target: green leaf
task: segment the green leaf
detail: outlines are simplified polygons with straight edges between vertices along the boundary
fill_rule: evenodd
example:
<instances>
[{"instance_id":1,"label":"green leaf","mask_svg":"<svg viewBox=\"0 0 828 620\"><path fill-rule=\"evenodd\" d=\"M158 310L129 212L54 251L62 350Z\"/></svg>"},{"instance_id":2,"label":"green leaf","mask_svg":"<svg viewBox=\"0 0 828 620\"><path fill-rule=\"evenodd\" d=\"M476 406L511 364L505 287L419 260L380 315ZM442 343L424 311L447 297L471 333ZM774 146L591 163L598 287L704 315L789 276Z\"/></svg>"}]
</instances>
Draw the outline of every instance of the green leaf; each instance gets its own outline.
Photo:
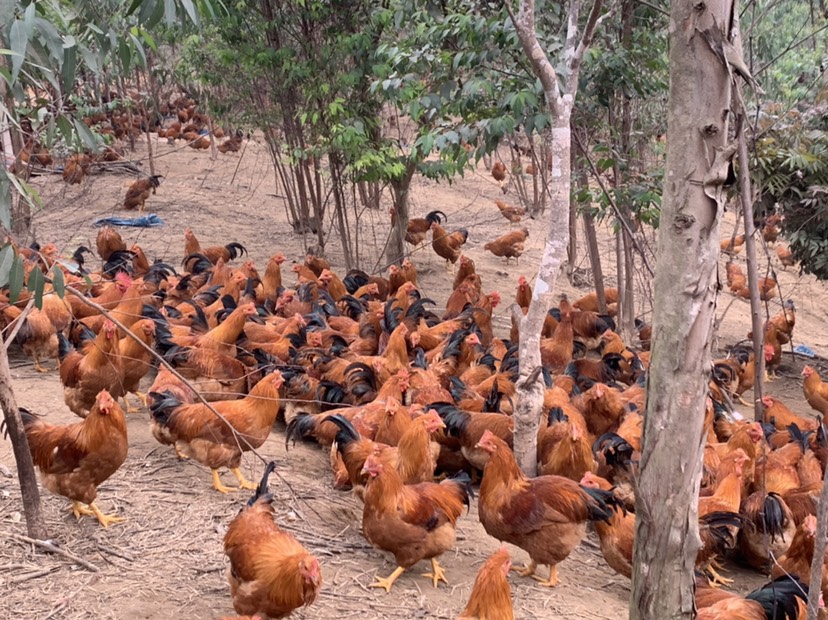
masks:
<instances>
[{"instance_id":1,"label":"green leaf","mask_svg":"<svg viewBox=\"0 0 828 620\"><path fill-rule=\"evenodd\" d=\"M0 166L0 222L7 230L11 228L11 208L12 202L11 185L9 175L12 175L2 166Z\"/></svg>"},{"instance_id":2,"label":"green leaf","mask_svg":"<svg viewBox=\"0 0 828 620\"><path fill-rule=\"evenodd\" d=\"M140 64L143 68L146 68L147 62L145 51L139 39L132 34L129 34L130 37L133 43L134 49L138 56L139 56Z\"/></svg>"},{"instance_id":3,"label":"green leaf","mask_svg":"<svg viewBox=\"0 0 828 620\"><path fill-rule=\"evenodd\" d=\"M9 276L9 302L13 304L18 300L23 288L25 274L22 260L20 256L15 256Z\"/></svg>"},{"instance_id":4,"label":"green leaf","mask_svg":"<svg viewBox=\"0 0 828 620\"><path fill-rule=\"evenodd\" d=\"M71 121L67 117L63 116L58 116L56 119L56 123L57 127L61 134L65 142L71 143L73 138L73 130Z\"/></svg>"},{"instance_id":5,"label":"green leaf","mask_svg":"<svg viewBox=\"0 0 828 620\"><path fill-rule=\"evenodd\" d=\"M174 24L176 17L176 8L174 0L164 0L164 18L165 22L168 26L172 26Z\"/></svg>"},{"instance_id":6,"label":"green leaf","mask_svg":"<svg viewBox=\"0 0 828 620\"><path fill-rule=\"evenodd\" d=\"M38 310L42 309L42 303L45 284L45 279L43 274L39 267L35 266L30 273L27 285L28 291L34 295L35 302L35 306Z\"/></svg>"},{"instance_id":7,"label":"green leaf","mask_svg":"<svg viewBox=\"0 0 828 620\"><path fill-rule=\"evenodd\" d=\"M52 269L52 286L58 297L62 299L65 294L65 284L64 275L59 265L55 264ZM2 262L0 262L0 275L2 275Z\"/></svg>"},{"instance_id":8,"label":"green leaf","mask_svg":"<svg viewBox=\"0 0 828 620\"><path fill-rule=\"evenodd\" d=\"M63 88L65 93L71 93L73 89L76 67L77 46L73 44L71 47L64 48L63 53L64 51L62 70Z\"/></svg>"},{"instance_id":9,"label":"green leaf","mask_svg":"<svg viewBox=\"0 0 828 620\"><path fill-rule=\"evenodd\" d=\"M8 283L11 270L15 256L13 248L10 244L4 247L0 252L0 287L5 287Z\"/></svg>"},{"instance_id":10,"label":"green leaf","mask_svg":"<svg viewBox=\"0 0 828 620\"><path fill-rule=\"evenodd\" d=\"M28 44L28 35L25 26L21 20L15 20L11 27L10 38L10 48L13 53L12 58L12 82L16 81L24 61Z\"/></svg>"},{"instance_id":11,"label":"green leaf","mask_svg":"<svg viewBox=\"0 0 828 620\"><path fill-rule=\"evenodd\" d=\"M96 138L89 128L83 122L73 119L73 123L78 134L86 147L87 148L94 152L98 152L98 146Z\"/></svg>"},{"instance_id":12,"label":"green leaf","mask_svg":"<svg viewBox=\"0 0 828 620\"><path fill-rule=\"evenodd\" d=\"M124 75L128 75L130 71L132 62L132 52L126 40L121 40L119 43L119 56L123 70Z\"/></svg>"},{"instance_id":13,"label":"green leaf","mask_svg":"<svg viewBox=\"0 0 828 620\"><path fill-rule=\"evenodd\" d=\"M193 4L192 0L180 0L192 22L197 26L199 25L199 19L198 14Z\"/></svg>"}]
</instances>

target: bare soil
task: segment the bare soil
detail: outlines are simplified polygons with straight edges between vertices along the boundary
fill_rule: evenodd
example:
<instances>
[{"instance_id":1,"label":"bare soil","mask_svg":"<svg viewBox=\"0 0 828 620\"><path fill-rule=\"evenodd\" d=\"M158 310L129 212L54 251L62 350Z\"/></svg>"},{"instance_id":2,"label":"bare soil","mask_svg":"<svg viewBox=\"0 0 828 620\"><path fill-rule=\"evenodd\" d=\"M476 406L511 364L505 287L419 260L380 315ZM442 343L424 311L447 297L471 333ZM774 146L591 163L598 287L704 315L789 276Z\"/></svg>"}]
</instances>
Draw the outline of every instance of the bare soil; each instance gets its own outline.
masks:
<instances>
[{"instance_id":1,"label":"bare soil","mask_svg":"<svg viewBox=\"0 0 828 620\"><path fill-rule=\"evenodd\" d=\"M100 568L95 573L13 538L26 532L10 443L0 441L0 586L0 616L11 618L214 619L233 614L222 551L223 532L248 497L248 492L222 496L211 489L209 471L195 463L179 461L170 449L158 445L150 435L146 412L128 416L130 451L126 464L98 490L101 509L123 515L127 521L104 530L87 516L77 522L68 510L68 501L44 491L43 504L54 543ZM318 603L294 616L300 618L455 618L464 606L479 566L500 544L486 534L478 520L476 504L459 520L457 545L442 558L450 583L435 590L423 576L425 563L399 579L390 595L368 587L376 575L385 576L395 568L391 557L370 547L360 534L361 504L350 495L332 490L327 454L311 444L285 448L283 425L278 425L260 453L278 462L278 477L271 478L279 523L319 556L323 567L324 587ZM155 169L166 178L146 209L164 219L166 226L150 229L121 228L126 243L139 241L147 254L177 265L183 255L183 228L190 226L205 245L240 241L260 268L276 250L301 261L302 243L288 225L265 145L250 140L242 153L210 158L210 154L159 142ZM483 244L509 228L492 202L503 194L482 166L450 186L421 180L414 185L412 212L419 215L438 208L448 215L450 228L465 227L470 231L465 252L474 259L486 291L500 290L505 303L496 310L495 326L505 335L509 329L508 309L518 275L533 276L542 250L543 222L527 220L532 235L519 266L509 265L482 250ZM593 534L560 567L561 586L549 590L528 579L510 577L517 618L625 618L630 583L606 567ZM94 248L94 218L110 215L133 216L119 208L132 177L107 173L89 177L81 186L66 186L59 175L34 179L45 205L34 217L39 242L56 242L67 257L79 244ZM794 344L805 343L821 356L828 354L828 333L824 327L826 287L789 269L778 273L783 295L795 299L798 310ZM19 403L60 424L78 421L64 404L58 373L36 374L30 361L13 348L12 371ZM438 257L428 248L412 257L419 270L421 290L443 305L453 283ZM750 327L748 303L722 292L719 315L726 313L719 330L721 348L745 337ZM769 388L799 413L810 413L802 396L799 372L804 361L786 354L781 378ZM365 269L371 271L387 238L388 223L385 214L367 213L361 229ZM733 567L737 589L746 592L763 582L763 576ZM606 228L600 230L605 273L613 273L613 232ZM250 479L259 478L263 463L249 456L242 467ZM345 271L334 239L327 249L333 267ZM563 277L560 289L575 299L589 288L574 289ZM584 274L589 264L580 245L577 273ZM734 219L728 214L721 236L729 236ZM515 564L527 560L522 550L512 549ZM139 144L136 161L147 154Z\"/></svg>"}]
</instances>

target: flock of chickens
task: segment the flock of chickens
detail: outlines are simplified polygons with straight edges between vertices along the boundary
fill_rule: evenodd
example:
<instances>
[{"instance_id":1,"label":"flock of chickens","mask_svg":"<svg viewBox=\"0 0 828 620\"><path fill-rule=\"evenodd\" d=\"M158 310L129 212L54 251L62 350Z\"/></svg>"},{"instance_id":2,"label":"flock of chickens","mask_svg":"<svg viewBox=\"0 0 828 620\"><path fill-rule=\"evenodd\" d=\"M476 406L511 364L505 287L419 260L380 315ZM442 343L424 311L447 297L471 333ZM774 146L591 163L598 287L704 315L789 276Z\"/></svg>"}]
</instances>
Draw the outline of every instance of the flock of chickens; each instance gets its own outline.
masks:
<instances>
[{"instance_id":1,"label":"flock of chickens","mask_svg":"<svg viewBox=\"0 0 828 620\"><path fill-rule=\"evenodd\" d=\"M354 270L340 278L323 258L310 255L290 268L296 283L283 283L284 254L273 254L261 273L250 259L232 267L247 251L237 243L205 248L190 229L185 232L181 267L150 261L139 245L128 246L113 228L101 228L95 244L102 267L92 270L85 246L60 263L56 245L15 249L25 258L26 272L63 268L68 295L45 294L42 308L21 317L27 294L14 304L0 300L3 328L19 327L15 340L43 373L45 360L57 358L66 405L83 420L59 427L22 408L20 412L44 487L71 500L74 516L93 515L105 528L125 517L105 514L96 504L97 487L123 465L129 448L125 412L138 411L128 399L134 395L148 411L152 435L162 444L210 468L214 490L228 493L219 471L227 468L241 487L256 492L227 530L224 542L230 565L227 575L236 613L276 619L316 600L322 584L321 563L276 524L266 482L275 465L269 464L257 486L239 470L243 453L263 446L279 417L286 423L285 439L314 441L325 449L335 489L352 490L363 504L362 533L373 546L394 556L398 569L372 586L390 591L395 581L421 561L430 561L433 587L448 579L438 557L455 546L455 526L474 497L471 486L478 483L479 520L492 537L526 551L530 561L519 573L552 587L559 582L557 567L580 544L592 522L606 563L620 575L631 576L635 517L634 481L638 465L649 359L650 327L640 322L637 343L626 343L614 329L618 292L607 288L608 314L600 314L594 292L572 303L564 296L546 317L541 340L545 412L538 437L538 478L526 477L511 452L520 331L514 322L508 339L495 336L491 312L502 301L499 292L486 293L473 261L462 253L467 231L446 232L445 214L435 211L410 221L406 240L415 246L426 242L429 230L434 251L457 269L452 292L442 311L418 289L416 268L408 258L382 278ZM699 619L803 618L816 528L815 508L828 458L828 432L820 420L796 415L774 396L764 396L765 420L751 423L734 413L732 403L753 386L753 350L737 346L713 365L704 429L706 441L698 517L703 545L698 557L697 607ZM462 618L513 619L509 580L511 557L504 547L482 565ZM733 556L775 580L744 598L721 588L720 561ZM789 302L765 324L765 361L773 374L795 327L795 306ZM813 368L805 367L803 392L808 403L823 416L828 410L828 388ZM523 228L486 245L496 256L518 259L528 232ZM521 276L513 300L526 313L532 296L532 286ZM139 390L142 379L158 369L146 394Z\"/></svg>"}]
</instances>

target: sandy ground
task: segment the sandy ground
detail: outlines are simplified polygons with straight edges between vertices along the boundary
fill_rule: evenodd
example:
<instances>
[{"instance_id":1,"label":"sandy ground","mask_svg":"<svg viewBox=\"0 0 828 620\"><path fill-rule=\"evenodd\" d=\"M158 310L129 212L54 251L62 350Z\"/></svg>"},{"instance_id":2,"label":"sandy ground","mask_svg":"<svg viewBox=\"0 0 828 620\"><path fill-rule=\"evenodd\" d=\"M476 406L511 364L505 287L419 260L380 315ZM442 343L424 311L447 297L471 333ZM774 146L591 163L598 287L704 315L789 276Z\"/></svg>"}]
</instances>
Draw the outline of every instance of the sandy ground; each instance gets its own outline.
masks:
<instances>
[{"instance_id":1,"label":"sandy ground","mask_svg":"<svg viewBox=\"0 0 828 620\"><path fill-rule=\"evenodd\" d=\"M43 503L53 541L100 568L96 574L12 538L25 533L13 459L8 441L0 441L0 581L4 586L0 616L28 618L213 619L232 614L221 542L225 529L247 498L247 493L222 496L209 488L209 471L195 463L178 461L169 448L159 446L149 434L146 413L129 415L130 454L124 466L98 490L101 508L127 516L127 522L104 530L85 517L79 523L67 512L68 500L44 493ZM277 461L279 477L271 479L280 525L293 533L321 559L324 578L323 594L314 606L294 615L299 618L455 618L463 608L479 566L499 545L479 525L476 504L459 520L457 545L442 558L450 583L436 590L418 574L426 569L425 563L399 579L390 596L368 587L375 575L385 576L395 568L389 555L371 548L360 535L361 505L350 495L331 490L327 455L310 444L284 448L284 428L278 425L260 453ZM157 169L166 179L146 208L166 221L160 229L120 229L127 243L138 241L149 255L177 264L183 255L183 229L190 225L204 245L240 241L260 268L276 250L301 260L302 241L288 228L265 146L249 141L243 154L221 155L213 162L208 153L158 144ZM438 208L449 216L449 228L465 227L470 231L466 253L474 259L486 291L500 290L506 303L496 310L495 326L504 334L509 328L508 309L518 275L533 276L542 248L542 221L529 221L531 239L518 267L482 251L483 244L508 229L492 201L503 194L482 166L450 186L419 180L413 190L412 210L417 216ZM548 590L527 579L510 577L517 618L617 618L625 616L630 583L607 568L592 534L560 567L561 586ZM34 218L39 242L55 241L67 255L80 244L94 248L94 218L117 213L131 176L106 174L93 176L81 186L65 186L59 176L35 179L45 206ZM828 355L828 333L824 328L826 292L822 285L789 269L779 274L782 294L795 300L798 308L795 344L805 343L820 355ZM65 407L57 374L37 375L28 359L13 349L12 370L19 403L61 424L78 420ZM749 329L748 303L723 292L719 302L720 348L743 338ZM421 290L443 305L452 286L440 260L429 248L412 256L419 270ZM781 379L769 388L797 411L806 412L799 375L803 360L786 354ZM361 227L365 269L371 271L387 238L387 217L369 212ZM610 230L600 229L605 272L612 283L614 254ZM762 576L734 568L739 590L749 590L763 582ZM263 463L249 456L243 467L250 478L259 478ZM343 270L335 240L327 248L333 267ZM563 281L559 288L574 298L584 293ZM589 267L581 244L577 266L582 274ZM729 236L734 221L727 215L722 236ZM523 552L513 548L515 564L527 559ZM136 160L147 152L139 146Z\"/></svg>"}]
</instances>

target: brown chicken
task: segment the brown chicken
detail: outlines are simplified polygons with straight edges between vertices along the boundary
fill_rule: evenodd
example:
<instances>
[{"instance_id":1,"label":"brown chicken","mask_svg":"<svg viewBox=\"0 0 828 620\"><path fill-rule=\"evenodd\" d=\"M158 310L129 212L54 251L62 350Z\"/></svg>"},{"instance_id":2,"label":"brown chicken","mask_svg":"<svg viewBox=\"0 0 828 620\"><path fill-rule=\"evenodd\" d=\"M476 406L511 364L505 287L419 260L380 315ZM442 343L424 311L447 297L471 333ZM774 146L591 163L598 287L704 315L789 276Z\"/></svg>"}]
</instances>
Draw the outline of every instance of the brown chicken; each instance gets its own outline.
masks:
<instances>
[{"instance_id":1,"label":"brown chicken","mask_svg":"<svg viewBox=\"0 0 828 620\"><path fill-rule=\"evenodd\" d=\"M784 246L783 244L778 244L776 250L777 256L779 260L783 267L783 270L796 264L796 260L793 256L791 251L789 247Z\"/></svg>"},{"instance_id":2,"label":"brown chicken","mask_svg":"<svg viewBox=\"0 0 828 620\"><path fill-rule=\"evenodd\" d=\"M813 559L817 525L817 521L815 515L809 515L797 529L792 542L786 554L778 559L778 563L773 566L771 573L772 578L782 577L787 574L799 576L807 586L810 582L810 570ZM823 598L828 599L828 570L824 568L822 574L821 590Z\"/></svg>"},{"instance_id":3,"label":"brown chicken","mask_svg":"<svg viewBox=\"0 0 828 620\"><path fill-rule=\"evenodd\" d=\"M608 521L597 521L593 524L598 535L602 554L608 565L620 575L631 578L632 572L632 562L635 532L635 515L622 510L614 510ZM604 490L608 492L612 491L612 486L607 480L587 471L579 483L584 487Z\"/></svg>"},{"instance_id":4,"label":"brown chicken","mask_svg":"<svg viewBox=\"0 0 828 620\"><path fill-rule=\"evenodd\" d=\"M99 392L106 389L115 399L123 397L123 369L120 357L118 331L113 323L106 321L97 337L86 349L85 354L72 349L70 344L63 334L58 334L59 344L58 352L60 363L59 367L61 382L64 387L64 400L71 411L83 418L92 407Z\"/></svg>"},{"instance_id":5,"label":"brown chicken","mask_svg":"<svg viewBox=\"0 0 828 620\"><path fill-rule=\"evenodd\" d=\"M504 441L487 431L476 446L491 454L484 470L479 499L479 513L481 522L488 533L499 540L513 544L527 551L531 562L522 572L522 576L534 576L538 564L550 565L549 577L541 581L542 585L553 586L558 584L557 564L564 560L586 535L586 522L599 520L608 521L612 514L610 506L618 503L610 493L597 489L585 488L570 479L553 476L542 476L530 479L525 476L518 466L513 453Z\"/></svg>"},{"instance_id":6,"label":"brown chicken","mask_svg":"<svg viewBox=\"0 0 828 620\"><path fill-rule=\"evenodd\" d=\"M462 246L466 243L468 236L468 232L466 228L461 228L454 232L448 233L438 222L433 222L430 227L432 234L432 247L437 254L446 261L446 269L453 268L460 256Z\"/></svg>"},{"instance_id":7,"label":"brown chicken","mask_svg":"<svg viewBox=\"0 0 828 620\"><path fill-rule=\"evenodd\" d=\"M223 246L214 246L202 248L195 234L188 227L185 231L185 256L189 256L193 254L201 254L208 258L215 265L221 257L225 264L247 253L246 248L237 242L232 242Z\"/></svg>"},{"instance_id":8,"label":"brown chicken","mask_svg":"<svg viewBox=\"0 0 828 620\"><path fill-rule=\"evenodd\" d=\"M424 559L431 559L432 572L424 576L431 577L435 589L440 581L447 582L444 571L437 562L437 557L453 547L456 535L455 527L465 505L469 506L470 480L466 474L460 474L439 484L428 482L412 485L404 485L395 469L384 465L378 456L370 455L361 470L368 475L368 483L365 491L362 528L364 536L374 547L393 553L398 566L388 578L380 578L370 587L380 587L390 592L392 585L402 573Z\"/></svg>"},{"instance_id":9,"label":"brown chicken","mask_svg":"<svg viewBox=\"0 0 828 620\"><path fill-rule=\"evenodd\" d=\"M796 425L801 431L814 431L818 429L818 424L817 420L810 418L804 418L795 414L777 398L771 395L765 395L762 399L764 410L764 417L763 421L768 424L772 424L779 430L787 430L790 425Z\"/></svg>"},{"instance_id":10,"label":"brown chicken","mask_svg":"<svg viewBox=\"0 0 828 620\"><path fill-rule=\"evenodd\" d=\"M803 391L806 400L810 406L824 417L828 411L828 386L822 380L818 372L806 364L801 373L804 378Z\"/></svg>"},{"instance_id":11,"label":"brown chicken","mask_svg":"<svg viewBox=\"0 0 828 620\"><path fill-rule=\"evenodd\" d=\"M726 281L731 292L737 293L747 286L747 279L745 275L738 264L728 261L726 264Z\"/></svg>"},{"instance_id":12,"label":"brown chicken","mask_svg":"<svg viewBox=\"0 0 828 620\"><path fill-rule=\"evenodd\" d=\"M55 327L46 312L33 307L27 315L15 337L15 342L20 345L24 353L33 359L35 370L42 373L51 370L40 365L41 360L54 359L58 357L58 338ZM3 304L2 311L2 323L4 327L13 329L16 322L20 320L22 310L16 306Z\"/></svg>"},{"instance_id":13,"label":"brown chicken","mask_svg":"<svg viewBox=\"0 0 828 620\"><path fill-rule=\"evenodd\" d=\"M119 350L123 373L123 399L127 407L127 413L138 411L138 409L132 408L127 399L128 394L135 394L146 408L147 406L147 396L138 390L141 379L152 369L152 362L154 358L151 351L147 351L130 336L125 336L119 343ZM155 341L156 325L152 319L142 319L133 324L130 331L138 340L149 347L153 346Z\"/></svg>"},{"instance_id":14,"label":"brown chicken","mask_svg":"<svg viewBox=\"0 0 828 620\"><path fill-rule=\"evenodd\" d=\"M66 426L55 426L41 420L24 408L20 410L33 461L40 470L43 485L52 492L72 500L72 511L77 519L82 515L95 516L103 527L124 521L121 517L106 515L96 506L97 487L110 477L125 461L128 449L126 421L123 412L110 394L105 390L97 394L88 416L82 421Z\"/></svg>"},{"instance_id":15,"label":"brown chicken","mask_svg":"<svg viewBox=\"0 0 828 620\"><path fill-rule=\"evenodd\" d=\"M425 242L429 231L434 223L439 225L447 221L447 216L442 211L437 210L429 212L424 218L410 218L406 230L405 241L411 245L417 247ZM392 207L389 211L392 219L391 223L392 229L396 224L396 210Z\"/></svg>"},{"instance_id":16,"label":"brown chicken","mask_svg":"<svg viewBox=\"0 0 828 620\"><path fill-rule=\"evenodd\" d=\"M126 244L119 233L110 226L104 226L99 231L96 238L96 246L98 254L104 262L109 260L113 253L120 251L126 251Z\"/></svg>"},{"instance_id":17,"label":"brown chicken","mask_svg":"<svg viewBox=\"0 0 828 620\"><path fill-rule=\"evenodd\" d=\"M259 381L247 396L238 400L212 402L212 407L223 416L224 420L215 415L209 408L201 403L183 404L170 393L153 395L155 402L151 408L153 423L163 426L184 455L211 468L213 488L222 493L229 493L231 489L223 485L219 477L218 467L228 467L237 479L241 488L257 488L245 478L239 468L243 452L258 448L266 441L279 410L279 389L283 382L281 373L277 371Z\"/></svg>"},{"instance_id":18,"label":"brown chicken","mask_svg":"<svg viewBox=\"0 0 828 620\"><path fill-rule=\"evenodd\" d=\"M739 235L734 238L727 238L720 241L720 251L731 254L736 254L740 253L745 241L744 235Z\"/></svg>"},{"instance_id":19,"label":"brown chicken","mask_svg":"<svg viewBox=\"0 0 828 620\"><path fill-rule=\"evenodd\" d=\"M785 575L750 593L744 598L734 594L721 592L722 596L710 605L699 609L696 620L765 620L769 619L806 620L807 585L794 577Z\"/></svg>"},{"instance_id":20,"label":"brown chicken","mask_svg":"<svg viewBox=\"0 0 828 620\"><path fill-rule=\"evenodd\" d=\"M231 562L226 572L236 613L250 615L257 614L267 618L285 618L294 610L311 605L317 598L322 586L322 575L318 560L305 549L292 535L281 530L274 520L273 496L268 491L268 477L275 468L275 463L271 461L266 467L256 492L229 525L224 537L224 551Z\"/></svg>"},{"instance_id":21,"label":"brown chicken","mask_svg":"<svg viewBox=\"0 0 828 620\"><path fill-rule=\"evenodd\" d=\"M491 174L494 179L500 183L506 180L507 175L507 171L506 166L502 161L497 161L492 164L491 170Z\"/></svg>"},{"instance_id":22,"label":"brown chicken","mask_svg":"<svg viewBox=\"0 0 828 620\"><path fill-rule=\"evenodd\" d=\"M452 289L455 290L471 275L476 275L476 270L474 261L465 255L461 255L459 260L460 264L456 275L454 281Z\"/></svg>"},{"instance_id":23,"label":"brown chicken","mask_svg":"<svg viewBox=\"0 0 828 620\"><path fill-rule=\"evenodd\" d=\"M540 430L538 444L538 473L542 475L555 475L569 478L576 481L580 481L585 473L596 471L597 465L593 457L592 446L593 440L586 431L586 425L583 419L575 421L569 419L559 407L553 407L549 413L549 426Z\"/></svg>"},{"instance_id":24,"label":"brown chicken","mask_svg":"<svg viewBox=\"0 0 828 620\"><path fill-rule=\"evenodd\" d=\"M500 212L511 224L519 223L526 214L526 207L513 206L501 200L496 200L494 201Z\"/></svg>"},{"instance_id":25,"label":"brown chicken","mask_svg":"<svg viewBox=\"0 0 828 620\"><path fill-rule=\"evenodd\" d=\"M580 298L572 304L574 308L585 311L600 312L598 301L597 293L592 292ZM618 288L604 288L605 300L608 306L612 304L617 304L618 300Z\"/></svg>"},{"instance_id":26,"label":"brown chicken","mask_svg":"<svg viewBox=\"0 0 828 620\"><path fill-rule=\"evenodd\" d=\"M155 190L160 184L159 179L164 177L161 175L154 175L144 179L137 180L131 184L126 194L123 205L125 209L133 209L138 208L141 213L144 209L145 203L151 194L155 194Z\"/></svg>"},{"instance_id":27,"label":"brown chicken","mask_svg":"<svg viewBox=\"0 0 828 620\"><path fill-rule=\"evenodd\" d=\"M528 227L520 230L507 233L484 245L484 250L488 251L498 257L505 258L507 265L510 258L515 258L517 263L519 263L519 258L524 251L524 244L529 235Z\"/></svg>"},{"instance_id":28,"label":"brown chicken","mask_svg":"<svg viewBox=\"0 0 828 620\"><path fill-rule=\"evenodd\" d=\"M758 280L759 297L761 301L768 301L774 298L777 288L777 283L775 278L771 277L765 277ZM736 295L745 299L750 299L750 288L746 285L736 291Z\"/></svg>"},{"instance_id":29,"label":"brown chicken","mask_svg":"<svg viewBox=\"0 0 828 620\"><path fill-rule=\"evenodd\" d=\"M790 509L781 496L775 493L764 494L758 490L743 501L740 510L745 519L745 525L740 529L738 545L740 554L749 565L765 574L770 567L771 557L780 558L785 554L790 546L796 531L796 524Z\"/></svg>"},{"instance_id":30,"label":"brown chicken","mask_svg":"<svg viewBox=\"0 0 828 620\"><path fill-rule=\"evenodd\" d=\"M514 613L508 576L511 568L511 559L507 549L503 547L490 556L481 567L475 580L468 604L457 620L514 620Z\"/></svg>"},{"instance_id":31,"label":"brown chicken","mask_svg":"<svg viewBox=\"0 0 828 620\"><path fill-rule=\"evenodd\" d=\"M87 154L77 154L69 157L65 163L62 175L65 182L71 184L80 184L88 173L88 170L91 164L91 160Z\"/></svg>"}]
</instances>

